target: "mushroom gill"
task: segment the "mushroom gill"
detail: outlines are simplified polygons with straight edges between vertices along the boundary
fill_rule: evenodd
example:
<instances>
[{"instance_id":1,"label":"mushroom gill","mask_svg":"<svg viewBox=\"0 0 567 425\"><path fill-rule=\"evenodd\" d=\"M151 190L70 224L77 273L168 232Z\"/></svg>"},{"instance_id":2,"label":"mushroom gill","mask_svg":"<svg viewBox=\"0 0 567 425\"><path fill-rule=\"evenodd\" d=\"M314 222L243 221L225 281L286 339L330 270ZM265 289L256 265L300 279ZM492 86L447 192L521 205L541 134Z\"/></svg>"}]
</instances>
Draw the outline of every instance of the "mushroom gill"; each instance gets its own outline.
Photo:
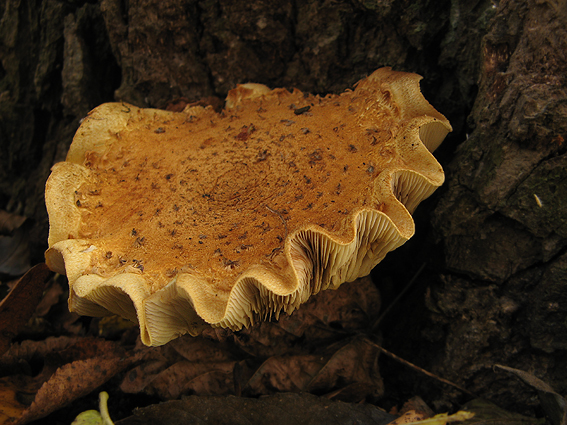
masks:
<instances>
[{"instance_id":1,"label":"mushroom gill","mask_svg":"<svg viewBox=\"0 0 567 425\"><path fill-rule=\"evenodd\" d=\"M253 84L242 85L228 93L226 109L217 114L212 108L192 107L181 113L139 108L122 103L105 103L89 113L76 133L65 162L56 164L46 185L46 203L51 223L46 260L52 270L68 275L70 309L84 315L118 314L139 323L143 343L158 346L184 333L197 334L208 325L237 329L296 309L312 295L368 274L388 253L408 240L415 233L411 212L445 180L442 169L431 153L451 129L449 122L424 99L419 88L420 76L382 68L340 95L316 96Z\"/></svg>"}]
</instances>

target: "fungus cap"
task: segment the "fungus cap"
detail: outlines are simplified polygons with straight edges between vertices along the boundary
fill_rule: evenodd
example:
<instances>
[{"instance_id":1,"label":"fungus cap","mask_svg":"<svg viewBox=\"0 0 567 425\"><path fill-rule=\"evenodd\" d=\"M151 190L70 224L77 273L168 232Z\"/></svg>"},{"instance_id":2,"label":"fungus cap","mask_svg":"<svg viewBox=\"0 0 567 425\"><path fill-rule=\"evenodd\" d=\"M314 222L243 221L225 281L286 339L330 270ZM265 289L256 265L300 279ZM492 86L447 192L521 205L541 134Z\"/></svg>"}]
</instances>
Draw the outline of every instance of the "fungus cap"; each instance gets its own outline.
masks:
<instances>
[{"instance_id":1,"label":"fungus cap","mask_svg":"<svg viewBox=\"0 0 567 425\"><path fill-rule=\"evenodd\" d=\"M431 154L451 129L449 122L424 99L419 88L420 76L382 68L340 95L315 96L257 85L241 85L229 93L225 110L218 114L212 108L192 107L180 113L138 108L124 103L105 103L89 113L76 133L65 161L54 166L45 188L50 225L46 262L52 270L67 275L70 287L69 308L79 314L97 316L115 313L139 323L143 343L158 346L184 333L197 334L208 325L237 329L297 308L312 295L368 274L385 255L408 240L415 232L411 212L445 180L442 168Z\"/></svg>"}]
</instances>

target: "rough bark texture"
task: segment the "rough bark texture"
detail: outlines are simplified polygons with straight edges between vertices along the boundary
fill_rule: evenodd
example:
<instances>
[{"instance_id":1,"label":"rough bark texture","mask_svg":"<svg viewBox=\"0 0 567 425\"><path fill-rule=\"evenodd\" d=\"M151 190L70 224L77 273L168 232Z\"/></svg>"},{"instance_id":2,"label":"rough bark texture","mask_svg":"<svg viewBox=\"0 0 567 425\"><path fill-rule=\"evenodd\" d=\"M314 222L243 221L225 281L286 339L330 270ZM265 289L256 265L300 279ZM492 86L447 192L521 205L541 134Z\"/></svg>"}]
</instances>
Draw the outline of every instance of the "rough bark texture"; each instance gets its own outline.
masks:
<instances>
[{"instance_id":1,"label":"rough bark texture","mask_svg":"<svg viewBox=\"0 0 567 425\"><path fill-rule=\"evenodd\" d=\"M251 81L321 93L342 91L382 65L422 74L425 97L451 120L455 130L437 153L447 172L447 185L417 211L417 237L381 264L376 272L386 295L397 290L424 261L429 265L400 307L389 315L384 331L389 348L412 361L508 407L533 405L532 394L506 376L492 372L494 362L531 371L563 393L567 392L567 160L565 139L567 135L567 2L563 0L438 0L335 0L233 2L224 0L102 0L98 2L47 0L5 0L0 3L0 208L34 218L32 241L34 261L41 261L47 234L47 218L43 202L43 187L52 163L63 160L77 126L90 109L105 101L124 100L138 106L164 107L212 96L224 97L235 84ZM424 391L441 406L453 397L448 389L434 389L428 381L410 386L402 370L395 373L409 395Z\"/></svg>"},{"instance_id":2,"label":"rough bark texture","mask_svg":"<svg viewBox=\"0 0 567 425\"><path fill-rule=\"evenodd\" d=\"M492 381L488 387L483 376L492 375L491 367L494 361L510 364L544 377L563 394L567 389L567 250L567 147L564 141L567 131L567 2L511 2L502 2L483 39L480 54L479 92L468 121L474 130L459 147L447 168L448 179L446 189L433 213L433 221L444 247L445 267L440 282L431 289L431 301L437 309L430 315L432 322L445 327L446 347L443 360L438 359L436 367L451 379L472 383L471 389L503 398L511 394L504 382Z\"/></svg>"}]
</instances>

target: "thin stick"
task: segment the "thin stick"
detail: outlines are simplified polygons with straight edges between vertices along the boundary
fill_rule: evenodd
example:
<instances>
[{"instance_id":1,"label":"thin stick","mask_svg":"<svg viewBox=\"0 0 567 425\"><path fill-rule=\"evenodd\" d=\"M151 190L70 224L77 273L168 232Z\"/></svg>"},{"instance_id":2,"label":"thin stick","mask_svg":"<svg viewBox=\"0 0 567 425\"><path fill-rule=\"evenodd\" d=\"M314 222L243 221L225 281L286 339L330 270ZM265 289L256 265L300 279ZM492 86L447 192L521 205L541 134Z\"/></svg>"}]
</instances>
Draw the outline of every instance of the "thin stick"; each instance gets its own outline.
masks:
<instances>
[{"instance_id":1,"label":"thin stick","mask_svg":"<svg viewBox=\"0 0 567 425\"><path fill-rule=\"evenodd\" d=\"M421 368L408 361L401 358L396 355L385 349L379 345L371 341L368 341L377 348L381 350L384 354L405 365L409 367L441 382L445 384L449 385L470 396L474 398L478 398L479 397L475 394L462 387L436 375Z\"/></svg>"},{"instance_id":2,"label":"thin stick","mask_svg":"<svg viewBox=\"0 0 567 425\"><path fill-rule=\"evenodd\" d=\"M409 282L405 287L382 313L378 318L373 324L370 329L371 333L375 331L385 316L389 313L392 308L401 298L409 289L415 282L421 273L424 269L426 265L425 261L416 272Z\"/></svg>"}]
</instances>

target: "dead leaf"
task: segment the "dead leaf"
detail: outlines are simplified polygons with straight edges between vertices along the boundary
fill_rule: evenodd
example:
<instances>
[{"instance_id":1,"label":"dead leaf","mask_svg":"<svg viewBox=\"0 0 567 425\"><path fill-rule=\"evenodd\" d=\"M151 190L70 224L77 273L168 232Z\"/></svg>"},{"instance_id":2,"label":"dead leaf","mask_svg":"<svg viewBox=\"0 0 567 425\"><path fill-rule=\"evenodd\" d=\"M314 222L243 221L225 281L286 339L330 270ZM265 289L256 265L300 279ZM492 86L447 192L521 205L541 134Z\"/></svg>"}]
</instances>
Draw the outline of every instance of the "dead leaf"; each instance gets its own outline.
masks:
<instances>
[{"instance_id":1,"label":"dead leaf","mask_svg":"<svg viewBox=\"0 0 567 425\"><path fill-rule=\"evenodd\" d=\"M127 372L120 386L121 390L128 393L142 392L159 397L164 400L170 400L186 394L212 395L239 394L241 389L244 394L254 396L270 394L277 392L313 392L319 394L329 393L338 399L349 401L359 401L370 395L383 393L383 385L378 372L377 360L379 352L375 345L362 337L320 348L311 354L291 351L284 355L270 357L264 360L234 354L229 344L210 341L203 338L182 337L165 346L142 350L144 361Z\"/></svg>"},{"instance_id":2,"label":"dead leaf","mask_svg":"<svg viewBox=\"0 0 567 425\"><path fill-rule=\"evenodd\" d=\"M145 391L151 383L158 375L160 373L168 367L168 363L164 360L152 360L144 362L144 363L133 368L132 370L128 371L120 386L121 390L126 393L133 393L133 394Z\"/></svg>"},{"instance_id":3,"label":"dead leaf","mask_svg":"<svg viewBox=\"0 0 567 425\"><path fill-rule=\"evenodd\" d=\"M37 306L35 312L35 316L40 317L45 317L49 312L51 308L59 302L61 297L65 293L60 283L55 280L57 279L51 279L50 284L45 291L41 300Z\"/></svg>"},{"instance_id":4,"label":"dead leaf","mask_svg":"<svg viewBox=\"0 0 567 425\"><path fill-rule=\"evenodd\" d=\"M117 315L112 315L100 318L98 324L98 336L100 337L113 339L118 337L126 331L138 326L137 324L129 320Z\"/></svg>"},{"instance_id":5,"label":"dead leaf","mask_svg":"<svg viewBox=\"0 0 567 425\"><path fill-rule=\"evenodd\" d=\"M483 399L476 399L469 402L463 406L463 409L476 415L471 419L464 422L464 425L542 425L545 421L542 419L528 417L502 409L495 405Z\"/></svg>"},{"instance_id":6,"label":"dead leaf","mask_svg":"<svg viewBox=\"0 0 567 425\"><path fill-rule=\"evenodd\" d=\"M228 390L222 388L216 383L212 382L212 378L225 382L222 374L226 372L225 366L219 366L220 370L215 369L216 364L222 365L229 364L234 365L236 357L233 353L235 347L230 344L206 339L202 337L193 337L185 335L163 346L155 347L138 346L136 350L141 356L143 362L127 372L120 386L123 392L132 393L145 392L149 394L156 394L163 399L178 398L174 394L186 394L196 392L198 386L207 394L226 394ZM201 364L207 363L215 373L207 375ZM178 362L182 365L187 363L194 365L194 369L183 366L174 367ZM173 379L171 386L162 384L163 379ZM198 379L198 374L204 374L203 380ZM182 369L188 376L180 375ZM228 388L232 390L234 386L231 382ZM212 388L218 388L218 392L213 391ZM155 383L152 382L159 377Z\"/></svg>"},{"instance_id":7,"label":"dead leaf","mask_svg":"<svg viewBox=\"0 0 567 425\"><path fill-rule=\"evenodd\" d=\"M405 402L400 410L400 415L412 410L419 414L424 418L429 418L434 416L434 412L425 402L421 397L415 396L410 399L406 402Z\"/></svg>"},{"instance_id":8,"label":"dead leaf","mask_svg":"<svg viewBox=\"0 0 567 425\"><path fill-rule=\"evenodd\" d=\"M30 267L29 252L29 239L27 231L22 226L27 218L13 214L0 209L0 273L15 276L25 273Z\"/></svg>"},{"instance_id":9,"label":"dead leaf","mask_svg":"<svg viewBox=\"0 0 567 425\"><path fill-rule=\"evenodd\" d=\"M44 417L57 410L61 409L75 400L88 394L114 376L130 364L130 360L122 357L96 357L91 359L75 361L60 368L42 386L37 393L33 402L23 413L17 422L18 425L27 423Z\"/></svg>"},{"instance_id":10,"label":"dead leaf","mask_svg":"<svg viewBox=\"0 0 567 425\"><path fill-rule=\"evenodd\" d=\"M219 395L233 393L233 374L234 362L205 362L207 361L196 362L180 361L158 373L144 389L146 393L159 396L162 400L170 400L179 398L182 394Z\"/></svg>"},{"instance_id":11,"label":"dead leaf","mask_svg":"<svg viewBox=\"0 0 567 425\"><path fill-rule=\"evenodd\" d=\"M335 344L328 349L336 350L326 363L311 380L306 391L320 393L334 391L353 384L357 384L356 390L349 394L344 391L335 395L337 399L352 402L364 400L368 395L380 395L383 391L383 384L378 369L378 358L380 351L365 338L355 338L346 344L340 343Z\"/></svg>"},{"instance_id":12,"label":"dead leaf","mask_svg":"<svg viewBox=\"0 0 567 425\"><path fill-rule=\"evenodd\" d=\"M13 231L22 226L22 225L28 218L14 214L9 213L4 210L0 210L0 235L4 236L7 235L12 235Z\"/></svg>"},{"instance_id":13,"label":"dead leaf","mask_svg":"<svg viewBox=\"0 0 567 425\"><path fill-rule=\"evenodd\" d=\"M546 414L549 418L553 425L567 425L567 401L562 396L555 392L551 386L533 375L521 370L499 365L495 365L496 368L501 369L514 374L527 384L536 390L542 406Z\"/></svg>"},{"instance_id":14,"label":"dead leaf","mask_svg":"<svg viewBox=\"0 0 567 425\"><path fill-rule=\"evenodd\" d=\"M109 357L119 357L123 356L123 349L115 342L93 337L85 337L79 339L72 345L58 352L58 356L62 362L66 363L79 360L84 360L98 357L102 358Z\"/></svg>"},{"instance_id":15,"label":"dead leaf","mask_svg":"<svg viewBox=\"0 0 567 425\"><path fill-rule=\"evenodd\" d=\"M78 338L51 338L43 342L35 342L27 341L21 344L15 344L0 360L4 371L8 370L6 366L13 365L14 369L11 375L0 379L0 394L12 394L23 405L25 410L19 408L20 414L11 423L22 424L41 418L65 406L89 393L135 361L139 360L138 353L126 353L119 343L92 337ZM4 400L0 398L0 412L4 403L10 408L9 397ZM43 366L40 372L32 376L31 371L37 368L38 364Z\"/></svg>"},{"instance_id":16,"label":"dead leaf","mask_svg":"<svg viewBox=\"0 0 567 425\"><path fill-rule=\"evenodd\" d=\"M5 422L11 424L16 422L28 406L41 384L38 384L32 376L21 374L0 378L0 393L2 396L0 399L0 411L10 412L10 418Z\"/></svg>"},{"instance_id":17,"label":"dead leaf","mask_svg":"<svg viewBox=\"0 0 567 425\"><path fill-rule=\"evenodd\" d=\"M16 398L17 390L14 385L10 384L7 385L0 380L0 424L5 424L14 421L21 416L22 412L25 410L26 406L20 403Z\"/></svg>"},{"instance_id":18,"label":"dead leaf","mask_svg":"<svg viewBox=\"0 0 567 425\"><path fill-rule=\"evenodd\" d=\"M377 395L383 391L383 384L378 372L378 358L379 350L364 338L357 338L346 343L338 343L327 348L319 354L292 355L274 356L267 359L254 373L244 387L243 392L248 395L256 395L272 394L276 392L314 392L319 394L332 393L337 398L348 401L359 401L370 395ZM341 391L348 388L348 391Z\"/></svg>"},{"instance_id":19,"label":"dead leaf","mask_svg":"<svg viewBox=\"0 0 567 425\"><path fill-rule=\"evenodd\" d=\"M337 290L320 292L316 297L312 297L304 306L289 316L284 316L277 322L279 327L298 337L305 337L311 340L320 340L335 336L340 332L346 332L363 328L379 315L380 307L380 297L378 289L369 276L358 279L358 281L341 285Z\"/></svg>"},{"instance_id":20,"label":"dead leaf","mask_svg":"<svg viewBox=\"0 0 567 425\"><path fill-rule=\"evenodd\" d=\"M60 336L62 337L49 337L42 341L33 341L27 340L20 343L15 343L10 346L9 350L0 357L0 375L4 376L16 373L17 365L23 362L29 362L33 357L42 359L49 353L61 351L77 342L78 338L74 337Z\"/></svg>"},{"instance_id":21,"label":"dead leaf","mask_svg":"<svg viewBox=\"0 0 567 425\"><path fill-rule=\"evenodd\" d=\"M224 397L218 396L206 397L192 396L179 400L166 402L135 410L133 416L116 422L116 425L153 425L157 423L161 425L185 425L189 423L203 425L295 425L299 424L320 425L344 425L348 424L369 425L383 425L391 421L393 417L377 407L369 404L352 404L328 400L324 397L319 397L309 394L296 394L289 393L257 398L246 398L231 396Z\"/></svg>"},{"instance_id":22,"label":"dead leaf","mask_svg":"<svg viewBox=\"0 0 567 425\"><path fill-rule=\"evenodd\" d=\"M186 334L186 336L175 339L168 344L169 348L175 351L181 357L191 362L203 361L204 360L208 362L221 362L236 359L236 356L231 352L235 350L231 345L198 337L192 337Z\"/></svg>"},{"instance_id":23,"label":"dead leaf","mask_svg":"<svg viewBox=\"0 0 567 425\"><path fill-rule=\"evenodd\" d=\"M379 349L366 338L347 338L352 330L366 327L378 313L379 295L371 279L362 279L352 284L345 284L336 291L325 291L310 301L291 316L282 317L279 322L263 322L251 329L239 332L224 332L220 339L212 332L207 335L214 338L184 336L172 341L165 346L152 348L142 347L137 348L143 355L143 361L127 372L120 386L123 391L129 393L143 392L167 400L194 393L216 395L232 394L263 395L284 391L293 392L308 391L347 401L359 401L368 396L383 393L383 385L378 372L377 360ZM342 342L333 344L339 338Z\"/></svg>"},{"instance_id":24,"label":"dead leaf","mask_svg":"<svg viewBox=\"0 0 567 425\"><path fill-rule=\"evenodd\" d=\"M27 340L20 343L13 343L7 352L0 356L0 368L10 367L21 361L28 361L33 357L45 357L46 353L63 350L77 341L77 337L60 336L62 337L49 337L42 341L33 341ZM10 374L0 371L0 375L4 376Z\"/></svg>"},{"instance_id":25,"label":"dead leaf","mask_svg":"<svg viewBox=\"0 0 567 425\"><path fill-rule=\"evenodd\" d=\"M35 266L31 269L20 279L16 285L0 304L0 354L5 353L9 346L12 339L17 335L20 328L25 325L34 312L38 303L41 300L46 283L53 274L43 262Z\"/></svg>"},{"instance_id":26,"label":"dead leaf","mask_svg":"<svg viewBox=\"0 0 567 425\"><path fill-rule=\"evenodd\" d=\"M278 392L296 392L305 391L313 377L323 368L328 358L320 355L285 355L270 357L255 371L244 388L244 393L248 395L261 395L272 394Z\"/></svg>"},{"instance_id":27,"label":"dead leaf","mask_svg":"<svg viewBox=\"0 0 567 425\"><path fill-rule=\"evenodd\" d=\"M255 326L233 334L233 338L239 347L248 353L256 357L267 357L286 354L301 341L301 349L310 350L321 346L324 341L335 340L339 337L343 337L356 330L364 329L378 317L380 306L380 298L378 290L369 276L352 282L341 285L337 290L323 291L315 296L290 315L282 315L276 322L263 322Z\"/></svg>"},{"instance_id":28,"label":"dead leaf","mask_svg":"<svg viewBox=\"0 0 567 425\"><path fill-rule=\"evenodd\" d=\"M116 342L108 341L92 337L79 338L76 343L60 351L53 353L49 353L43 360L43 367L40 373L36 375L34 379L38 384L36 391L43 385L51 380L59 370L71 363L84 360L95 359L99 359L102 365L105 361L105 359L126 358L124 351ZM83 379L79 374L75 379ZM99 371L95 371L90 372L96 375ZM129 362L133 358L128 355Z\"/></svg>"},{"instance_id":29,"label":"dead leaf","mask_svg":"<svg viewBox=\"0 0 567 425\"><path fill-rule=\"evenodd\" d=\"M410 410L402 414L396 419L389 424L390 425L399 425L412 423L416 422L421 421L425 419L425 415L423 413L419 413L414 410Z\"/></svg>"}]
</instances>

